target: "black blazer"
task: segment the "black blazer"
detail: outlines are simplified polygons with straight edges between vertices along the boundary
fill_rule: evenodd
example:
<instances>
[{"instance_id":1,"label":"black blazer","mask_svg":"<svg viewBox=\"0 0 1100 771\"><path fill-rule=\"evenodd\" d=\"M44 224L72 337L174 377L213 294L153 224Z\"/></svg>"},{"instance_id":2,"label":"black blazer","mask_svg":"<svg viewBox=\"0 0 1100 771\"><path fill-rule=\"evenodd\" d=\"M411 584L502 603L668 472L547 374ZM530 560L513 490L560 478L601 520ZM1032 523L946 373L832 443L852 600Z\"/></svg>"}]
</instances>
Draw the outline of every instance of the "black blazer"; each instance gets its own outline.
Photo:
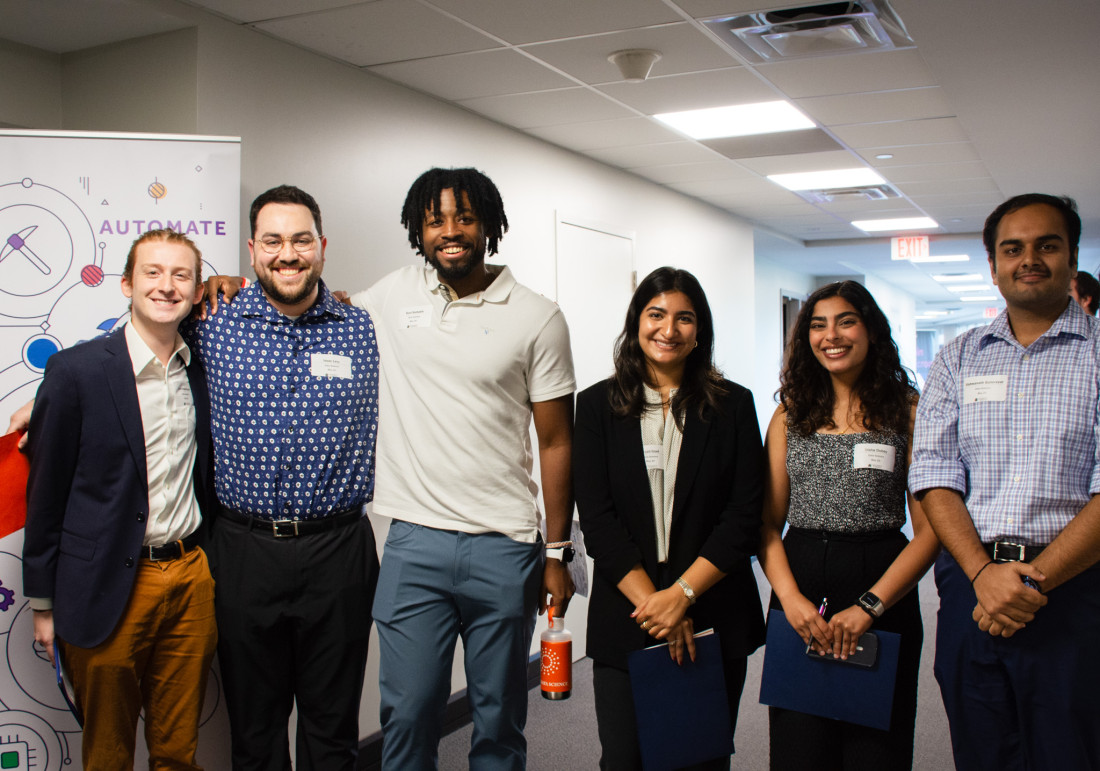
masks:
<instances>
[{"instance_id":1,"label":"black blazer","mask_svg":"<svg viewBox=\"0 0 1100 771\"><path fill-rule=\"evenodd\" d=\"M701 555L727 574L688 610L697 631L712 627L720 634L724 657L746 657L764 642L764 624L758 590L749 561L758 549L763 495L763 451L752 393L740 385L724 380L728 393L722 400L722 412L702 420L694 409L687 412L678 464L668 556L672 582ZM666 588L658 581L655 526L650 488L643 453L639 420L613 416L608 400L609 380L593 385L578 395L573 451L573 468L575 491L586 548L596 563L588 614L587 653L595 661L625 669L627 653L656 643L629 615L635 608L617 588L618 582L639 562L658 588Z\"/></svg>"},{"instance_id":2,"label":"black blazer","mask_svg":"<svg viewBox=\"0 0 1100 771\"><path fill-rule=\"evenodd\" d=\"M77 647L92 647L102 642L116 627L131 592L149 511L146 451L135 377L122 328L115 332L51 355L37 396L30 423L30 470L27 489L28 508L23 551L24 596L53 598L55 635ZM213 455L211 447L209 401L205 377L196 356L187 370L195 407L197 449L194 475L196 497L208 523L213 497Z\"/></svg>"}]
</instances>

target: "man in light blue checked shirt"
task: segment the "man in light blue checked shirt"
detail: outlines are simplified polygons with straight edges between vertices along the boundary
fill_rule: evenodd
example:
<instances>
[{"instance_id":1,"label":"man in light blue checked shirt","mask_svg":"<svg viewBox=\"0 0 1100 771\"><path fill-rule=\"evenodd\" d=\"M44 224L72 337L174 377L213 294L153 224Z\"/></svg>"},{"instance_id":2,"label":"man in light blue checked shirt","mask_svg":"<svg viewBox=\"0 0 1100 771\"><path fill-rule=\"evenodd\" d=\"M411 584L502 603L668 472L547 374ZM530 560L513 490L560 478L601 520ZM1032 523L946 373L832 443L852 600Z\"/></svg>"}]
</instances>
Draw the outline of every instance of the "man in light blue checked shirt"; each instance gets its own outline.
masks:
<instances>
[{"instance_id":1,"label":"man in light blue checked shirt","mask_svg":"<svg viewBox=\"0 0 1100 771\"><path fill-rule=\"evenodd\" d=\"M1095 649L1100 633L1100 442L1100 324L1069 299L1069 285L1076 272L1081 223L1073 199L1037 194L1015 196L997 208L986 221L983 235L993 279L1008 306L990 325L962 334L943 348L932 367L918 409L909 482L946 550L934 568L941 601L938 619L935 668L950 726L955 762L958 769L1100 769L1100 664Z\"/></svg>"}]
</instances>

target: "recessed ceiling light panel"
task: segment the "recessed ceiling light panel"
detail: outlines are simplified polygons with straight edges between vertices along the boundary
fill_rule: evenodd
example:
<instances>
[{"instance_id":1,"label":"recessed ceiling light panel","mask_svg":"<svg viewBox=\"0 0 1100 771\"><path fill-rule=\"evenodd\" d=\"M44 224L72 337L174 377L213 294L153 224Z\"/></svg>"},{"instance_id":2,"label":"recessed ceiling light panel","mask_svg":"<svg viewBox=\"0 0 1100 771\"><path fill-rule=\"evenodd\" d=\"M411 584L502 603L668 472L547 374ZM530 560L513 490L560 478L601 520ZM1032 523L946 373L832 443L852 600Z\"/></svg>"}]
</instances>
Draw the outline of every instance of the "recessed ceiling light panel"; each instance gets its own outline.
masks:
<instances>
[{"instance_id":1,"label":"recessed ceiling light panel","mask_svg":"<svg viewBox=\"0 0 1100 771\"><path fill-rule=\"evenodd\" d=\"M878 174L870 168L854 168L823 171L767 175L769 180L791 191L814 190L820 190L885 184L885 180Z\"/></svg>"},{"instance_id":2,"label":"recessed ceiling light panel","mask_svg":"<svg viewBox=\"0 0 1100 771\"><path fill-rule=\"evenodd\" d=\"M779 101L708 108L653 115L654 118L694 139L707 139L765 134L815 128L816 124L788 102Z\"/></svg>"},{"instance_id":3,"label":"recessed ceiling light panel","mask_svg":"<svg viewBox=\"0 0 1100 771\"><path fill-rule=\"evenodd\" d=\"M928 217L915 217L911 218L903 218L872 220L862 220L852 221L852 225L866 232L901 231L930 229L939 228L938 223Z\"/></svg>"}]
</instances>

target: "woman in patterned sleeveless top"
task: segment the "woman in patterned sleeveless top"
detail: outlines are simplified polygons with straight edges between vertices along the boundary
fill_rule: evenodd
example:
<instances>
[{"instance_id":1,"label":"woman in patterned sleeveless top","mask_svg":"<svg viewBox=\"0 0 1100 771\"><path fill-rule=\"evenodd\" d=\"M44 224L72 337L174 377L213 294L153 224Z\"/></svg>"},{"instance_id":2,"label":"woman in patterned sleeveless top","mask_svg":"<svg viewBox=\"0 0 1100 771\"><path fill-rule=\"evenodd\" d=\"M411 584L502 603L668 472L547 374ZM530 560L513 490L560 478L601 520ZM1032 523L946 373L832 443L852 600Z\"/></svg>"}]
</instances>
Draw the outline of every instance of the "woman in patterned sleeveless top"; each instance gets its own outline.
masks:
<instances>
[{"instance_id":1,"label":"woman in patterned sleeveless top","mask_svg":"<svg viewBox=\"0 0 1100 771\"><path fill-rule=\"evenodd\" d=\"M780 403L770 423L765 442L768 469L760 561L773 590L772 608L781 609L792 628L814 649L842 659L854 654L859 636L872 629L898 632L902 635L890 730L886 731L773 707L769 708L771 769L911 769L917 681L923 635L916 584L934 560L940 546L919 505L906 491L906 481L917 396L910 374L902 367L888 321L868 291L860 284L845 280L815 290L802 309L789 339L778 395ZM914 538L909 542L899 529L904 525L907 499Z\"/></svg>"}]
</instances>

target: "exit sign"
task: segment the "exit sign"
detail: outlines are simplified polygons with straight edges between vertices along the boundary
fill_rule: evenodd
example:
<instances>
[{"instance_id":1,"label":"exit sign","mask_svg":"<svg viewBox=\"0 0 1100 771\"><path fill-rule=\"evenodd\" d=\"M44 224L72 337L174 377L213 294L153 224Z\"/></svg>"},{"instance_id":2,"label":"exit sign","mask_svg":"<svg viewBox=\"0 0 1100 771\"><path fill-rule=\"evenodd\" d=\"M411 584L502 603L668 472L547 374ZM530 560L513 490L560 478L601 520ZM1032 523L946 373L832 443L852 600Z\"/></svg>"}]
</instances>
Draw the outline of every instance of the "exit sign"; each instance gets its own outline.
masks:
<instances>
[{"instance_id":1,"label":"exit sign","mask_svg":"<svg viewBox=\"0 0 1100 771\"><path fill-rule=\"evenodd\" d=\"M998 307L985 307L983 314L985 318L993 319L997 317L999 312Z\"/></svg>"},{"instance_id":2,"label":"exit sign","mask_svg":"<svg viewBox=\"0 0 1100 771\"><path fill-rule=\"evenodd\" d=\"M891 239L891 260L927 260L930 255L930 240L928 236L913 236L911 237L895 237Z\"/></svg>"}]
</instances>

